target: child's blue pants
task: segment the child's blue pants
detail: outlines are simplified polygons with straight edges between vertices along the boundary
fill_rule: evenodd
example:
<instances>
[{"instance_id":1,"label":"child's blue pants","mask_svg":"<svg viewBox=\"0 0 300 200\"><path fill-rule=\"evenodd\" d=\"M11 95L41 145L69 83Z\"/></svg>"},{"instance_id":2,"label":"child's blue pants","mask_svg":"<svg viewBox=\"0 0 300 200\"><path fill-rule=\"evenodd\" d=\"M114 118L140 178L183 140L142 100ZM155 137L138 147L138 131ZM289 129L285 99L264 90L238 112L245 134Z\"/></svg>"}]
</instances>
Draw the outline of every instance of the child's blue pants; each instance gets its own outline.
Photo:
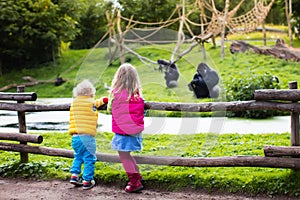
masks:
<instances>
[{"instance_id":1,"label":"child's blue pants","mask_svg":"<svg viewBox=\"0 0 300 200\"><path fill-rule=\"evenodd\" d=\"M96 142L94 137L90 135L73 135L72 138L72 147L74 150L74 157L73 164L70 171L73 174L78 174L78 176L81 172L82 163L84 166L83 174L82 176L83 180L88 181L93 180L94 176L94 166L97 159L96 156Z\"/></svg>"}]
</instances>

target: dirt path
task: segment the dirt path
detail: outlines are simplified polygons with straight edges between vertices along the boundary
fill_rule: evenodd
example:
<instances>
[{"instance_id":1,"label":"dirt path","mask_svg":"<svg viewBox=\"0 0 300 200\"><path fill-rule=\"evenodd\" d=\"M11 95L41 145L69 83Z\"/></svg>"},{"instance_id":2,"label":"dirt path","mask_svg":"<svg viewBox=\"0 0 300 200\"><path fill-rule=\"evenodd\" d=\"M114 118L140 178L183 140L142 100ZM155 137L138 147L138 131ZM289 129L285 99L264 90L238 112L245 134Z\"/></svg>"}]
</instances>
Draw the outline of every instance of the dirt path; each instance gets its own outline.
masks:
<instances>
[{"instance_id":1,"label":"dirt path","mask_svg":"<svg viewBox=\"0 0 300 200\"><path fill-rule=\"evenodd\" d=\"M119 187L103 186L97 185L90 190L82 190L82 188L77 188L73 186L66 181L34 181L0 178L0 199L3 200L77 200L81 199L90 200L100 200L104 199L123 200L133 199L138 200L150 199L155 200L194 200L287 200L293 198L281 197L272 198L264 196L255 197L251 197L236 195L212 194L208 194L200 191L196 193L194 192L167 192L148 190L146 188L139 193L129 194L122 190L124 189Z\"/></svg>"}]
</instances>

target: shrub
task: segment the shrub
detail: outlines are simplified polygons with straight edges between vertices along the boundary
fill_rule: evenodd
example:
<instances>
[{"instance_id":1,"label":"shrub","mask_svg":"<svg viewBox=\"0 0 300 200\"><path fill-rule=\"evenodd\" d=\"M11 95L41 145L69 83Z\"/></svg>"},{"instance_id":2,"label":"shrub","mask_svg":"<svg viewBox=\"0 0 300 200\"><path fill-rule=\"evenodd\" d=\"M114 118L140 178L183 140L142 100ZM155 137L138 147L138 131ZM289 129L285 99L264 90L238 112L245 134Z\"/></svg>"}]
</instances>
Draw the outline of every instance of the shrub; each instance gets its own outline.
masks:
<instances>
[{"instance_id":1,"label":"shrub","mask_svg":"<svg viewBox=\"0 0 300 200\"><path fill-rule=\"evenodd\" d=\"M277 77L269 73L265 73L261 75L252 73L253 74L249 73L249 75L242 78L234 78L230 80L230 82L225 83L226 97L228 101L242 101L253 100L254 96L254 91L260 89L280 89L279 82ZM237 111L227 112L227 117L235 117L256 118L266 118L278 114L278 111L265 110L257 111L252 111L249 110L245 111Z\"/></svg>"}]
</instances>

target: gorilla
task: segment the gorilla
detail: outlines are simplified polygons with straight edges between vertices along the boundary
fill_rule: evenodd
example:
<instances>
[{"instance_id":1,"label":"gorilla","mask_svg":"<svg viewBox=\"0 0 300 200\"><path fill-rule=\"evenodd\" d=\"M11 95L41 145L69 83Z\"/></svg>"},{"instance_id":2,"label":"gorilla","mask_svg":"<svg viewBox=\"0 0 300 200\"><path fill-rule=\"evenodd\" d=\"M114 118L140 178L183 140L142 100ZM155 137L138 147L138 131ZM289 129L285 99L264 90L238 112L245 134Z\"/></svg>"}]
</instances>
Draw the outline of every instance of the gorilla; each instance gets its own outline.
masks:
<instances>
[{"instance_id":1,"label":"gorilla","mask_svg":"<svg viewBox=\"0 0 300 200\"><path fill-rule=\"evenodd\" d=\"M66 81L62 79L64 78L60 77L60 75L58 74L55 82L55 86L59 86L63 84L63 83Z\"/></svg>"},{"instance_id":2,"label":"gorilla","mask_svg":"<svg viewBox=\"0 0 300 200\"><path fill-rule=\"evenodd\" d=\"M198 98L216 98L218 97L220 92L220 88L217 84L219 83L219 77L216 71L212 69L205 63L200 63L197 68L197 71L193 78L193 79L188 85L189 89L194 92L195 96Z\"/></svg>"},{"instance_id":3,"label":"gorilla","mask_svg":"<svg viewBox=\"0 0 300 200\"><path fill-rule=\"evenodd\" d=\"M173 63L160 59L156 62L159 64L159 71L164 71L165 75L164 77L166 81L166 84L168 88L173 88L178 86L179 73L178 70L177 66Z\"/></svg>"}]
</instances>

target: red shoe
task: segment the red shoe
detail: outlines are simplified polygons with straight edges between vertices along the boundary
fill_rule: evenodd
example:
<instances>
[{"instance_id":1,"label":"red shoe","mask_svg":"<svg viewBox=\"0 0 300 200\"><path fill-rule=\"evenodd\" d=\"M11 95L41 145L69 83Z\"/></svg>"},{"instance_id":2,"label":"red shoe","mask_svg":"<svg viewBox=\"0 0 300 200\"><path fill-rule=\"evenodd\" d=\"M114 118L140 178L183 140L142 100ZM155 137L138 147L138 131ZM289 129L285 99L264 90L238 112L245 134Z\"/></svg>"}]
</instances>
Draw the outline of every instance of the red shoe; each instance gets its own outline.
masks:
<instances>
[{"instance_id":1,"label":"red shoe","mask_svg":"<svg viewBox=\"0 0 300 200\"><path fill-rule=\"evenodd\" d=\"M141 177L140 173L138 173L137 178L138 180L143 181L144 180L142 176Z\"/></svg>"},{"instance_id":2,"label":"red shoe","mask_svg":"<svg viewBox=\"0 0 300 200\"><path fill-rule=\"evenodd\" d=\"M143 189L143 185L141 184L140 179L141 177L139 173L129 173L127 174L130 181L129 180L128 184L125 189L126 192L131 193L141 191L139 190Z\"/></svg>"}]
</instances>

